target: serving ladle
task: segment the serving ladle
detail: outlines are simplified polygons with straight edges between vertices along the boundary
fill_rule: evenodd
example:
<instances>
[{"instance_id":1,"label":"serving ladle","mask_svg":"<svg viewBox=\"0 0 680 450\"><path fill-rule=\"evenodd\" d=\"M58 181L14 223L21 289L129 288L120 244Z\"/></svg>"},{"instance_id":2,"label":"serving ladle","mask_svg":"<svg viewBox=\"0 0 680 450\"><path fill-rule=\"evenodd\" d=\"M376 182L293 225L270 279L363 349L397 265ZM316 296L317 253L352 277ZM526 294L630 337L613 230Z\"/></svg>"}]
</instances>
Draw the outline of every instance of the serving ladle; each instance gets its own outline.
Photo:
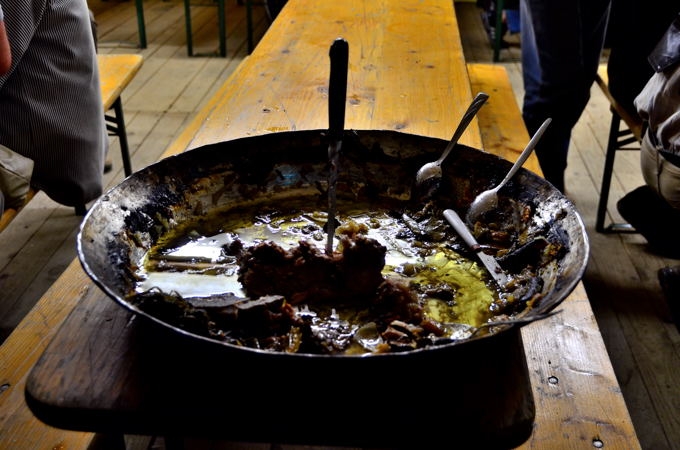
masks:
<instances>
[{"instance_id":1,"label":"serving ladle","mask_svg":"<svg viewBox=\"0 0 680 450\"><path fill-rule=\"evenodd\" d=\"M531 154L538 142L549 125L552 119L547 118L531 139L502 181L495 187L482 192L478 194L471 204L466 215L466 221L469 226L473 226L480 217L485 213L497 207L498 203L498 192L515 174L522 166Z\"/></svg>"},{"instance_id":2,"label":"serving ladle","mask_svg":"<svg viewBox=\"0 0 680 450\"><path fill-rule=\"evenodd\" d=\"M486 93L480 92L475 97L466 111L448 144L444 151L438 160L424 164L418 171L416 175L416 186L421 187L427 184L428 186L432 185L436 186L442 177L442 172L441 165L458 141L469 124L481 107L489 97Z\"/></svg>"}]
</instances>

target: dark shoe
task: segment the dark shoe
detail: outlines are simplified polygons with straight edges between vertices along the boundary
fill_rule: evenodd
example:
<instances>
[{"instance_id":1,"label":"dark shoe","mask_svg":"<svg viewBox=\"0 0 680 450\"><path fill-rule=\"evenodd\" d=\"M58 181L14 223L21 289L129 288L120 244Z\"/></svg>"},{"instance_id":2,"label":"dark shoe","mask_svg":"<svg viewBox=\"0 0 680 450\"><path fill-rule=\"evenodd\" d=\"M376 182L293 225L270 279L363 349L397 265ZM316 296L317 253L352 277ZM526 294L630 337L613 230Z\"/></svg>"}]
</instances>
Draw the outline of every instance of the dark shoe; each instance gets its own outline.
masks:
<instances>
[{"instance_id":1,"label":"dark shoe","mask_svg":"<svg viewBox=\"0 0 680 450\"><path fill-rule=\"evenodd\" d=\"M106 174L112 171L113 167L113 165L112 160L107 158L105 161L103 174Z\"/></svg>"},{"instance_id":2,"label":"dark shoe","mask_svg":"<svg viewBox=\"0 0 680 450\"><path fill-rule=\"evenodd\" d=\"M664 267L658 270L658 278L666 299L673 320L679 333L680 331L680 266L672 266L670 267Z\"/></svg>"},{"instance_id":3,"label":"dark shoe","mask_svg":"<svg viewBox=\"0 0 680 450\"><path fill-rule=\"evenodd\" d=\"M652 251L660 255L673 258L680 258L680 235L678 231L680 227L680 212L672 207L649 186L645 185L639 187L627 194L617 202L617 208L622 217L632 225L647 241Z\"/></svg>"}]
</instances>

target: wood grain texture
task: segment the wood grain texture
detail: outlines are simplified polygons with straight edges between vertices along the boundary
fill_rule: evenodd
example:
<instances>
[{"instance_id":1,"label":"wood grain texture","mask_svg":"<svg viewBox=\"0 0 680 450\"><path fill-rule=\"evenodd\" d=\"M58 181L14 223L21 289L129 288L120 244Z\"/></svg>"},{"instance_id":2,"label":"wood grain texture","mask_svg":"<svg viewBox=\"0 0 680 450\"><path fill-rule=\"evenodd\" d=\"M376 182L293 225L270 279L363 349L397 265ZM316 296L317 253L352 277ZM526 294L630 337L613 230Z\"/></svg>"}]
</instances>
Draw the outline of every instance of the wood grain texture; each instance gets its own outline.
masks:
<instances>
[{"instance_id":1,"label":"wood grain texture","mask_svg":"<svg viewBox=\"0 0 680 450\"><path fill-rule=\"evenodd\" d=\"M505 67L498 65L474 63L467 65L473 91L479 91L486 92L490 96L487 106L480 111L478 118L484 150L512 161L516 160L530 139L522 118ZM532 154L523 167L535 173L541 174L537 158Z\"/></svg>"},{"instance_id":2,"label":"wood grain texture","mask_svg":"<svg viewBox=\"0 0 680 450\"><path fill-rule=\"evenodd\" d=\"M97 56L100 77L101 93L104 110L108 110L132 80L142 66L143 58L140 54L101 54Z\"/></svg>"},{"instance_id":3,"label":"wood grain texture","mask_svg":"<svg viewBox=\"0 0 680 450\"><path fill-rule=\"evenodd\" d=\"M298 0L293 8L286 7L276 19L275 33L267 32L249 58L249 62L239 69L239 77L233 78L215 107L209 121L205 121L190 144L191 148L234 138L270 132L328 128L327 89L329 75L329 48L335 38L343 36L349 43L348 105L345 124L348 129L388 129L449 139L472 98L455 16L450 2L391 1L383 0L370 2L348 0L339 7L335 3L310 0ZM474 120L460 142L478 148L482 145L478 126Z\"/></svg>"},{"instance_id":4,"label":"wood grain texture","mask_svg":"<svg viewBox=\"0 0 680 450\"><path fill-rule=\"evenodd\" d=\"M95 434L69 431L48 426L39 421L27 407L24 398L24 390L27 376L30 370L37 361L57 330L81 299L84 292L96 289L81 269L78 261L73 261L64 274L65 283L57 283L46 293L45 300L37 304L8 338L0 348L0 385L3 389L0 393L0 448L86 449Z\"/></svg>"}]
</instances>

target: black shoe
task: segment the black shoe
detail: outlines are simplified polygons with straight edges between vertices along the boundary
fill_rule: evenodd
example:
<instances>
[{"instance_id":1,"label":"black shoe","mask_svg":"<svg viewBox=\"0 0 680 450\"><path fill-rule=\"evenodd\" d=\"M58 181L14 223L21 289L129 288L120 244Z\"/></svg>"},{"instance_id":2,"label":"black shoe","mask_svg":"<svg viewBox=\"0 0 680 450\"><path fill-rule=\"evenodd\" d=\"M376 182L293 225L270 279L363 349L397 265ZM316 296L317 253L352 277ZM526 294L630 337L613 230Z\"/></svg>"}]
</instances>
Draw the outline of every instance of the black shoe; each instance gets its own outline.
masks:
<instances>
[{"instance_id":1,"label":"black shoe","mask_svg":"<svg viewBox=\"0 0 680 450\"><path fill-rule=\"evenodd\" d=\"M673 258L680 258L680 236L678 232L680 228L680 212L672 207L649 186L645 185L639 187L627 194L617 202L617 208L622 217L632 225L647 241L652 251L660 255Z\"/></svg>"},{"instance_id":2,"label":"black shoe","mask_svg":"<svg viewBox=\"0 0 680 450\"><path fill-rule=\"evenodd\" d=\"M670 267L664 267L658 270L658 279L665 296L673 320L679 333L680 331L680 266L672 266Z\"/></svg>"}]
</instances>

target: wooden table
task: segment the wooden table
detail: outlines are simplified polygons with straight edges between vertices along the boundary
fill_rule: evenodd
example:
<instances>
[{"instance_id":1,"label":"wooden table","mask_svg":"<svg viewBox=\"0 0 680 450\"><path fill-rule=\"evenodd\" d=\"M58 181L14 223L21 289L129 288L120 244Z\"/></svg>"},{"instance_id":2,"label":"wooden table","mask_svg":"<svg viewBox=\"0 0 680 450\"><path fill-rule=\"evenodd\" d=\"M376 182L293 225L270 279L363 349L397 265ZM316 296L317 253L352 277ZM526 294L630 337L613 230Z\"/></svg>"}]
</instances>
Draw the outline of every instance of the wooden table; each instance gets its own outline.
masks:
<instances>
[{"instance_id":1,"label":"wooden table","mask_svg":"<svg viewBox=\"0 0 680 450\"><path fill-rule=\"evenodd\" d=\"M327 127L328 46L340 35L351 43L346 127L360 129L391 129L448 139L472 95L451 0L347 0L340 3L299 0L289 2L254 52L236 71L193 124L189 126L167 154L238 137L285 130L320 129ZM62 428L136 434L181 434L187 428L236 440L252 440L252 430L227 430L219 425L220 406L203 401L206 408L197 424L183 405L197 401L190 393L201 386L187 385L181 374L195 374L192 357L157 341L171 338L154 334L107 298L73 262L38 305L58 304L73 310L29 376L26 390L28 403L46 423ZM595 447L636 449L640 447L582 284L561 305L562 313L521 329L536 407L536 418L532 435L522 448L586 448ZM474 121L460 142L478 148L482 146L478 125ZM295 417L286 417L284 405L278 413L295 428ZM263 440L274 438L264 430L257 436ZM238 392L238 383L220 388ZM526 167L539 171L535 158ZM276 389L275 374L271 384L262 389ZM215 374L205 373L206 380L216 380ZM509 150L505 157L514 158L518 153ZM31 320L43 317L38 310Z\"/></svg>"}]
</instances>

